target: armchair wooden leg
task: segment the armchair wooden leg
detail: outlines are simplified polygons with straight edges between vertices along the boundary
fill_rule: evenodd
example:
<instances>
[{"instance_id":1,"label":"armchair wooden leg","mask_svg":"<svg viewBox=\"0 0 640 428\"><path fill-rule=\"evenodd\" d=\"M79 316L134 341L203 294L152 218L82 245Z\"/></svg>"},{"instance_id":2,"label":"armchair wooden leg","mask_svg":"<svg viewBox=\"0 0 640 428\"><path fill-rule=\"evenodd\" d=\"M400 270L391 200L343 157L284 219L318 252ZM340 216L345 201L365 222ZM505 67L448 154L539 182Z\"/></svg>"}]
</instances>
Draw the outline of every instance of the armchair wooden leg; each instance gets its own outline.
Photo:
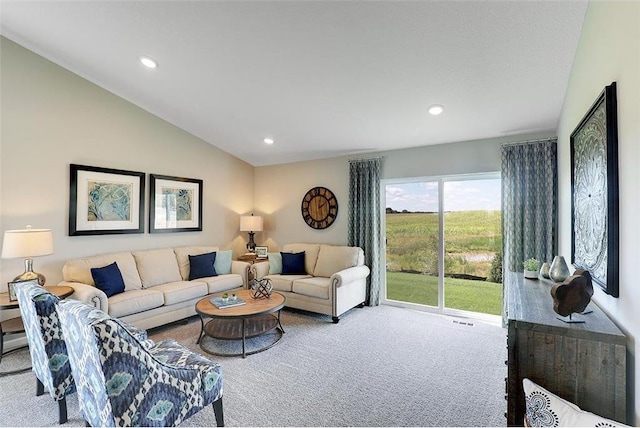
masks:
<instances>
[{"instance_id":1,"label":"armchair wooden leg","mask_svg":"<svg viewBox=\"0 0 640 428\"><path fill-rule=\"evenodd\" d=\"M224 427L224 423L223 406L222 397L220 397L220 398L212 403L216 420L216 423L217 427Z\"/></svg>"},{"instance_id":2,"label":"armchair wooden leg","mask_svg":"<svg viewBox=\"0 0 640 428\"><path fill-rule=\"evenodd\" d=\"M67 412L66 397L63 397L62 399L58 401L59 411L59 424L63 424L67 422L68 417L67 416Z\"/></svg>"},{"instance_id":3,"label":"armchair wooden leg","mask_svg":"<svg viewBox=\"0 0 640 428\"><path fill-rule=\"evenodd\" d=\"M42 382L37 378L36 379L36 383L37 381L36 388L36 396L40 396L44 394L44 386Z\"/></svg>"}]
</instances>

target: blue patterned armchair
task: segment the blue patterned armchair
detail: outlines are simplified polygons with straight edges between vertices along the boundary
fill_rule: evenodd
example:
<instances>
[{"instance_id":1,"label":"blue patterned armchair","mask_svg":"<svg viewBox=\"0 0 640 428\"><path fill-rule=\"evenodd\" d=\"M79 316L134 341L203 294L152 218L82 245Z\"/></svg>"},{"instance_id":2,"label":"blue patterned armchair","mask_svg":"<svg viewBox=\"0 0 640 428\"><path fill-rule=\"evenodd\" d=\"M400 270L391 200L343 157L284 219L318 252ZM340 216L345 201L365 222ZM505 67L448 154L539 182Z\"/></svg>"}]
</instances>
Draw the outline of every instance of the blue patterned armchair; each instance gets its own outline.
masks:
<instances>
[{"instance_id":1,"label":"blue patterned armchair","mask_svg":"<svg viewBox=\"0 0 640 428\"><path fill-rule=\"evenodd\" d=\"M217 425L224 426L222 402L222 391L223 378L221 366L183 347L171 339L155 344L150 341L140 341L125 328L122 322L89 305L73 300L59 302L58 308L63 331L66 336L70 362L76 381L81 412L87 423L93 426L176 426L208 405L212 403Z\"/></svg>"},{"instance_id":2,"label":"blue patterned armchair","mask_svg":"<svg viewBox=\"0 0 640 428\"><path fill-rule=\"evenodd\" d=\"M66 396L76 391L68 356L56 308L59 299L42 287L35 280L16 284L16 292L32 361L32 369L37 379L36 395L43 395L45 387L53 399L58 402L59 412L59 423L63 425L67 420Z\"/></svg>"}]
</instances>

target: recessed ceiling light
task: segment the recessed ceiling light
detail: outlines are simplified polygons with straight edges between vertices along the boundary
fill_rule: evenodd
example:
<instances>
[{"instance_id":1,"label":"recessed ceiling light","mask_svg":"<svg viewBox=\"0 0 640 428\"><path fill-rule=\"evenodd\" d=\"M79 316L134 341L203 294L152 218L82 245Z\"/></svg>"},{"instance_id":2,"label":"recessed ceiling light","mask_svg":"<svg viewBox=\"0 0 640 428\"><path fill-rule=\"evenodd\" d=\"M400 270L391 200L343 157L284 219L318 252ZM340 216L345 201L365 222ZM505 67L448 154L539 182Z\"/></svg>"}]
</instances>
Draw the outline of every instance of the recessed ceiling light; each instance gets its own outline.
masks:
<instances>
[{"instance_id":1,"label":"recessed ceiling light","mask_svg":"<svg viewBox=\"0 0 640 428\"><path fill-rule=\"evenodd\" d=\"M264 143L269 145L274 144L274 140L271 138L264 138Z\"/></svg>"},{"instance_id":2,"label":"recessed ceiling light","mask_svg":"<svg viewBox=\"0 0 640 428\"><path fill-rule=\"evenodd\" d=\"M141 56L139 59L141 63L145 66L149 68L154 69L158 67L158 62L154 59L150 57L146 56Z\"/></svg>"},{"instance_id":3,"label":"recessed ceiling light","mask_svg":"<svg viewBox=\"0 0 640 428\"><path fill-rule=\"evenodd\" d=\"M444 107L441 105L435 104L430 106L429 105L428 110L429 114L434 115L439 115L444 112Z\"/></svg>"}]
</instances>

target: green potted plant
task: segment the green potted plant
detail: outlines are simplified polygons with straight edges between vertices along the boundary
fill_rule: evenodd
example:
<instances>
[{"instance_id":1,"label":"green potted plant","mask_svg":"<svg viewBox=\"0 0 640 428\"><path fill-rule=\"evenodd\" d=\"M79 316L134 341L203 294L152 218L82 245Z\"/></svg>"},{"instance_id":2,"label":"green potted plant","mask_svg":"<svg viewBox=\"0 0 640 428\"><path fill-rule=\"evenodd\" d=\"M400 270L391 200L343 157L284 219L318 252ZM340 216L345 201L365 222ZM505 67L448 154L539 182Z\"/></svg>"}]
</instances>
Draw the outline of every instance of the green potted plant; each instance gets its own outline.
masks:
<instances>
[{"instance_id":1,"label":"green potted plant","mask_svg":"<svg viewBox=\"0 0 640 428\"><path fill-rule=\"evenodd\" d=\"M533 258L529 258L523 262L524 270L524 277L531 279L538 279L538 272L540 267L540 263L537 259Z\"/></svg>"}]
</instances>

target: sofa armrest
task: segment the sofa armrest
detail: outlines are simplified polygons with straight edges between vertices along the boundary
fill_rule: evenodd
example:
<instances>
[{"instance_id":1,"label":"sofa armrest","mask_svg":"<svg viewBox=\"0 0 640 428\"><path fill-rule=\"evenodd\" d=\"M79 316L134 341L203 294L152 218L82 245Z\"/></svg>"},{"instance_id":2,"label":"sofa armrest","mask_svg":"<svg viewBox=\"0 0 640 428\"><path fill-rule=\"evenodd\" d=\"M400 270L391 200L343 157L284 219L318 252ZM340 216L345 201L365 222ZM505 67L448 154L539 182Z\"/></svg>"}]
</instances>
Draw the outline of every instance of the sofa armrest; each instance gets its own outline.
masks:
<instances>
[{"instance_id":1,"label":"sofa armrest","mask_svg":"<svg viewBox=\"0 0 640 428\"><path fill-rule=\"evenodd\" d=\"M359 280L364 279L369 275L370 269L365 265L361 265L342 270L333 274L330 279L330 283L335 287L339 287L346 284Z\"/></svg>"},{"instance_id":2,"label":"sofa armrest","mask_svg":"<svg viewBox=\"0 0 640 428\"><path fill-rule=\"evenodd\" d=\"M94 286L82 283L62 281L57 285L64 286L68 286L74 289L74 293L70 297L70 298L84 302L101 310L106 313L108 313L108 299L105 293L101 290Z\"/></svg>"},{"instance_id":3,"label":"sofa armrest","mask_svg":"<svg viewBox=\"0 0 640 428\"><path fill-rule=\"evenodd\" d=\"M251 271L253 279L261 279L265 276L269 274L269 266L270 266L269 262L257 262L259 263L254 263L251 267Z\"/></svg>"},{"instance_id":4,"label":"sofa armrest","mask_svg":"<svg viewBox=\"0 0 640 428\"><path fill-rule=\"evenodd\" d=\"M242 278L244 288L247 289L248 287L248 280L249 270L251 265L247 262L232 260L231 269L231 273L240 275Z\"/></svg>"}]
</instances>

